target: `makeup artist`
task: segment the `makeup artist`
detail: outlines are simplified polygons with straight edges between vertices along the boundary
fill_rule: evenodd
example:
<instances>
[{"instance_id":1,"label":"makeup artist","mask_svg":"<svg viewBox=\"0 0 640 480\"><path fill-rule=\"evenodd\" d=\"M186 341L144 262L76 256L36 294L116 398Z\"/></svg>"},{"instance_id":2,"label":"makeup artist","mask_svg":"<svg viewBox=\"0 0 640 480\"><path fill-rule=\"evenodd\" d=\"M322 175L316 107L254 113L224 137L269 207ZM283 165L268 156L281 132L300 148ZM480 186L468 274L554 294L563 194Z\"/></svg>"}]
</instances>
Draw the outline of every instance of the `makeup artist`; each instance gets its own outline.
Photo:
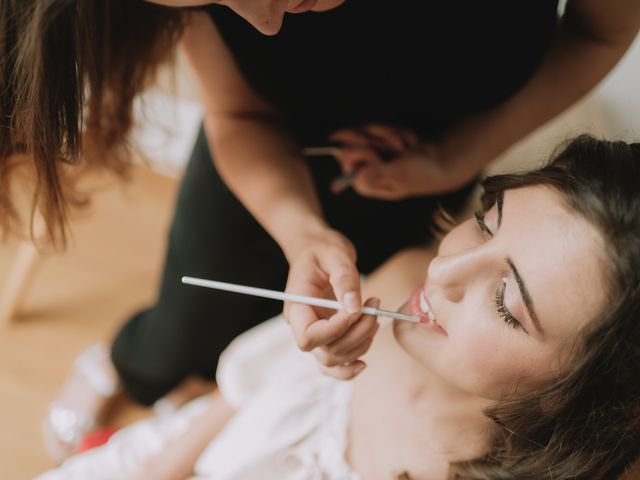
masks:
<instances>
[{"instance_id":1,"label":"makeup artist","mask_svg":"<svg viewBox=\"0 0 640 480\"><path fill-rule=\"evenodd\" d=\"M61 84L63 96L25 97L35 109L58 114L29 122L3 120L2 146L21 144L43 165L55 166L54 159L74 160L79 154L78 112L85 78L91 90L86 117L87 137L97 159L114 158L130 126L130 103L154 67L162 60L178 36L199 80L206 116L182 183L171 231L161 287L156 304L130 318L115 338L110 355L92 355L93 368L73 371L55 407L77 420L66 426L76 441L82 429L98 420L98 413L119 385L135 401L150 405L191 378L212 379L220 353L233 337L279 312L278 302L180 285L182 274L319 296L336 296L351 313L331 314L300 305L285 304L285 313L300 349L313 350L325 372L338 378L350 379L365 367L358 358L366 351L378 326L375 321L359 321L359 275L371 272L396 250L429 241L433 213L441 205L453 212L462 205L481 170L506 148L577 101L604 77L626 51L638 28L637 0L613 0L606 5L594 0L570 0L560 20L556 0L465 2L344 0L227 0L222 5L207 5L182 17L179 11L131 0L105 2L87 0L56 5L55 19L29 31L65 41L43 43L45 49L65 48L64 53L49 50L39 57L51 88ZM65 205L54 170L43 168L42 200L51 200L43 210L52 236L64 222ZM323 145L329 140L343 145L335 157L304 158L303 147ZM356 172L350 190L332 194L332 181L344 172ZM159 0L153 3L184 7L215 3L200 0ZM13 112L25 111L20 103L3 101L12 92L5 87L2 100ZM33 136L21 133L7 126L34 125ZM110 53L100 60L104 37L113 43ZM91 371L109 387L97 392ZM285 10L297 13L313 8L314 12L282 18ZM54 435L66 444L58 425L52 424ZM79 64L79 79L68 73ZM75 399L92 397L94 401L81 404ZM86 25L97 28L88 36ZM24 4L48 4L37 0Z\"/></svg>"}]
</instances>

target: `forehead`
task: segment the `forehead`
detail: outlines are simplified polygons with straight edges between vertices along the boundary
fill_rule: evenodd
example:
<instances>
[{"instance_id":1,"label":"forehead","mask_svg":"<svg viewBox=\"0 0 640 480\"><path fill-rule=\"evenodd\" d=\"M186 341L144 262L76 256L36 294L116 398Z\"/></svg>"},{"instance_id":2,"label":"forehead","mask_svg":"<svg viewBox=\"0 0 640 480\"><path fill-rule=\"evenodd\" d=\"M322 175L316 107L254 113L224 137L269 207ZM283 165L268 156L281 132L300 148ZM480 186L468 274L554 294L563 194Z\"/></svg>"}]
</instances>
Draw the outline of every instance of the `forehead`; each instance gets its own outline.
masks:
<instances>
[{"instance_id":1,"label":"forehead","mask_svg":"<svg viewBox=\"0 0 640 480\"><path fill-rule=\"evenodd\" d=\"M579 214L568 207L559 193L545 186L533 186L505 191L501 226L499 230L500 241L505 243L508 254L517 268L529 292L542 327L548 336L561 340L569 340L602 310L606 296L606 282L604 272L605 253L603 239L595 227Z\"/></svg>"}]
</instances>

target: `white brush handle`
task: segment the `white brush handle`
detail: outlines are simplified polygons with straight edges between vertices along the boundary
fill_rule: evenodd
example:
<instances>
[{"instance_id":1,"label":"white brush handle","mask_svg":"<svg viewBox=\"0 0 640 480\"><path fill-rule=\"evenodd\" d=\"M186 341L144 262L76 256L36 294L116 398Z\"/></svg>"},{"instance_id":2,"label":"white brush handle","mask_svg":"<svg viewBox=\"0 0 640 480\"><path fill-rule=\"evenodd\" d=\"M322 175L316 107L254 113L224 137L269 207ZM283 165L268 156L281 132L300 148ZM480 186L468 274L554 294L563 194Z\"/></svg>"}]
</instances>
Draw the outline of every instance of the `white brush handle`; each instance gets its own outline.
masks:
<instances>
[{"instance_id":1,"label":"white brush handle","mask_svg":"<svg viewBox=\"0 0 640 480\"><path fill-rule=\"evenodd\" d=\"M342 310L343 306L338 301L308 296L290 294L279 291L247 286L223 282L186 276L182 276L182 283L209 288L239 293L284 301L288 301L337 310ZM365 306L361 308L361 312L365 314L409 321L418 323L420 319L416 316L407 315L402 313L383 310Z\"/></svg>"}]
</instances>

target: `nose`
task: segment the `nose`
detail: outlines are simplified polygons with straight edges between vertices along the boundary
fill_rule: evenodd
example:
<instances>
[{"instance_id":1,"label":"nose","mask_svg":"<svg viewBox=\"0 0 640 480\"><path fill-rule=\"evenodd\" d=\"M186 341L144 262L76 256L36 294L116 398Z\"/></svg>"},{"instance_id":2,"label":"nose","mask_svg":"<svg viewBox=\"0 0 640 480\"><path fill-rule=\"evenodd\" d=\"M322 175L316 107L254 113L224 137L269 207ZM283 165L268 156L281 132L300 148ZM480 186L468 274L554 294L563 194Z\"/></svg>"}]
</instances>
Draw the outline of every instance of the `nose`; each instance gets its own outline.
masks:
<instances>
[{"instance_id":1,"label":"nose","mask_svg":"<svg viewBox=\"0 0 640 480\"><path fill-rule=\"evenodd\" d=\"M426 284L441 290L442 294L451 302L459 302L463 300L469 286L490 274L492 264L494 260L490 252L483 249L474 249L452 255L441 255L434 258L429 265Z\"/></svg>"}]
</instances>

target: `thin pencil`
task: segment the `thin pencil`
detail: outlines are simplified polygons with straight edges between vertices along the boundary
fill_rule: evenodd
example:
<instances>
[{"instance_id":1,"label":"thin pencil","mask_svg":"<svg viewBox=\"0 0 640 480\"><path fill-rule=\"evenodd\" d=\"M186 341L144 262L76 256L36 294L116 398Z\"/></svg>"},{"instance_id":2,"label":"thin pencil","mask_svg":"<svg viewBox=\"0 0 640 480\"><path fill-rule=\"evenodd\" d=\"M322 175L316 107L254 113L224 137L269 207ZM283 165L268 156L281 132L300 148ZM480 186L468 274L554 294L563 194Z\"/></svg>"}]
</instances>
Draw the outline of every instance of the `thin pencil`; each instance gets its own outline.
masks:
<instances>
[{"instance_id":1,"label":"thin pencil","mask_svg":"<svg viewBox=\"0 0 640 480\"><path fill-rule=\"evenodd\" d=\"M340 150L340 148L336 146L315 146L311 147L307 147L303 148L302 152L304 156L331 156L337 154Z\"/></svg>"},{"instance_id":2,"label":"thin pencil","mask_svg":"<svg viewBox=\"0 0 640 480\"><path fill-rule=\"evenodd\" d=\"M284 301L288 301L337 310L343 310L343 306L338 301L308 296L290 294L279 291L229 283L186 276L182 276L182 283L192 285L250 295ZM416 323L420 321L419 317L396 312L378 309L371 307L365 306L361 308L361 312L365 314L409 321Z\"/></svg>"},{"instance_id":3,"label":"thin pencil","mask_svg":"<svg viewBox=\"0 0 640 480\"><path fill-rule=\"evenodd\" d=\"M351 186L352 181L355 178L356 170L341 175L332 180L331 189L334 194L341 193ZM335 156L340 151L340 147L334 146L312 146L303 148L302 152L304 156Z\"/></svg>"}]
</instances>

